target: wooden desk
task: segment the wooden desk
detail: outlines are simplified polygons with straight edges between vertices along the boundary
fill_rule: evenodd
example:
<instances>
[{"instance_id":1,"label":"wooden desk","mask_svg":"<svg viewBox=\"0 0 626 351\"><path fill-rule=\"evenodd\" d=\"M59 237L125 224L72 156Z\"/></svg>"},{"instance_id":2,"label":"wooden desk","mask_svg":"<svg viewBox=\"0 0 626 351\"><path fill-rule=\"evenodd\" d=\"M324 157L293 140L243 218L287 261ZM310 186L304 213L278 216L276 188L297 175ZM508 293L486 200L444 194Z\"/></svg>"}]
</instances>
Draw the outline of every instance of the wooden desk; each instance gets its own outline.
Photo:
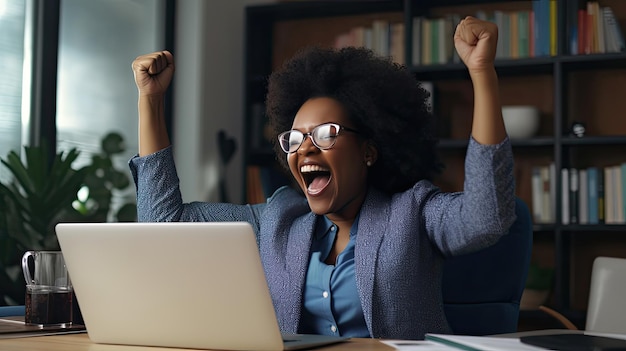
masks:
<instances>
[{"instance_id":1,"label":"wooden desk","mask_svg":"<svg viewBox=\"0 0 626 351\"><path fill-rule=\"evenodd\" d=\"M85 332L81 334L72 334L5 339L0 340L0 351L10 350L11 351L31 351L35 350L40 351L139 351L158 351L156 350L169 351L179 350L192 351L189 349L182 349L134 346L100 344L92 343ZM320 348L314 350L326 351L353 350L375 351L392 350L394 349L374 339L360 338L356 338L345 342Z\"/></svg>"}]
</instances>

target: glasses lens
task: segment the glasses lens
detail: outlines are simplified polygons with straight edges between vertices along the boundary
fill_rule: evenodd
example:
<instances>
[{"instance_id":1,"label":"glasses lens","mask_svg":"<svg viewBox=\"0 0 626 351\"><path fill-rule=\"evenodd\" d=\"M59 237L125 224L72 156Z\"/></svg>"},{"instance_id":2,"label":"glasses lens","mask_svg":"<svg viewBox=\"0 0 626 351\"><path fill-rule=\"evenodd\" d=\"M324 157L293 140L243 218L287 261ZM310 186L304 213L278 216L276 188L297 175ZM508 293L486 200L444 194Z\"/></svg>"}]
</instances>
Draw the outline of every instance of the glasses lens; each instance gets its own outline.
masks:
<instances>
[{"instance_id":1,"label":"glasses lens","mask_svg":"<svg viewBox=\"0 0 626 351\"><path fill-rule=\"evenodd\" d=\"M327 149L332 147L338 134L339 130L339 126L335 124L325 124L317 127L313 130L312 135L313 139L318 147L321 149Z\"/></svg>"},{"instance_id":2,"label":"glasses lens","mask_svg":"<svg viewBox=\"0 0 626 351\"><path fill-rule=\"evenodd\" d=\"M288 131L283 133L279 136L279 140L281 148L287 153L291 153L296 151L299 147L303 140L303 135L301 132L294 130Z\"/></svg>"}]
</instances>

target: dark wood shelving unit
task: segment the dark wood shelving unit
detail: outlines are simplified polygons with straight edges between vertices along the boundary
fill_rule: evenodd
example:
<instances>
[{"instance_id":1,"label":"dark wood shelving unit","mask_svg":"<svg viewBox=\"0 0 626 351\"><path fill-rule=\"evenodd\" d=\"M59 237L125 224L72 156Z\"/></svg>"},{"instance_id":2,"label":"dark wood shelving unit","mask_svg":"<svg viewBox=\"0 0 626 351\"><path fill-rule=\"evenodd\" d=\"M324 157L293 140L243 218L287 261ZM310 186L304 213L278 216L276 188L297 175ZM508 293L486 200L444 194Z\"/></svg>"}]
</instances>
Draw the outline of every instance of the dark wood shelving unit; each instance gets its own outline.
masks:
<instances>
[{"instance_id":1,"label":"dark wood shelving unit","mask_svg":"<svg viewBox=\"0 0 626 351\"><path fill-rule=\"evenodd\" d=\"M615 98L607 103L614 105L589 107L587 103L603 97L585 85L589 77L597 78L604 91L623 91L623 85L611 81L613 75L626 77L626 53L568 55L566 37L559 34L557 55L516 59L500 59L495 62L501 83L503 104L513 104L519 100L526 104L530 101L543 105L541 116L544 121L537 136L529 139L511 141L521 177L519 184L530 185L528 165L549 161L554 163L556 171L566 167L585 167L596 162L601 166L603 159L581 158L579 153L597 149L600 158L617 148L626 148L626 121L611 125L626 110L626 99ZM405 62L411 62L412 42L411 34L412 18L419 15L429 15L432 9L458 8L482 6L490 10L525 3L531 9L531 1L420 0L374 1L298 1L247 7L246 12L246 70L245 125L251 126L253 105L264 103L266 79L275 66L277 60L275 27L282 22L305 21L334 17L381 14L395 14L403 18L405 26ZM588 290L589 277L581 277L578 271L572 270L591 264L576 255L581 249L577 243L597 233L621 249L621 257L626 257L626 225L563 225L560 220L561 208L561 179L556 177L556 223L534 223L535 238L541 237L541 245L550 245L548 256L555 270L554 287L548 304L583 327L586 304L584 297ZM452 91L457 88L467 95L469 76L462 62L423 66L406 65L420 81L433 81ZM461 159L468 142L469 132L443 134L439 144L441 151ZM244 145L246 152L245 165L262 165L276 162L270 147L260 149ZM582 118L591 125L586 135L580 138L569 135L568 129L571 123ZM569 0L557 0L558 11L558 33L566 33L566 6L572 6ZM626 20L626 7L617 0L600 0L601 4L612 6L622 25ZM545 317L543 312L522 311L521 319L543 321ZM528 190L520 190L525 192L518 195L530 206L531 196ZM451 99L444 93L440 95L436 91L436 99ZM290 33L289 40L297 41L298 33ZM456 126L458 120L450 119L446 123ZM442 113L441 119L449 118L450 111ZM247 128L247 141L254 131ZM626 154L622 154L621 162L626 162ZM615 113L613 119L604 115Z\"/></svg>"}]
</instances>

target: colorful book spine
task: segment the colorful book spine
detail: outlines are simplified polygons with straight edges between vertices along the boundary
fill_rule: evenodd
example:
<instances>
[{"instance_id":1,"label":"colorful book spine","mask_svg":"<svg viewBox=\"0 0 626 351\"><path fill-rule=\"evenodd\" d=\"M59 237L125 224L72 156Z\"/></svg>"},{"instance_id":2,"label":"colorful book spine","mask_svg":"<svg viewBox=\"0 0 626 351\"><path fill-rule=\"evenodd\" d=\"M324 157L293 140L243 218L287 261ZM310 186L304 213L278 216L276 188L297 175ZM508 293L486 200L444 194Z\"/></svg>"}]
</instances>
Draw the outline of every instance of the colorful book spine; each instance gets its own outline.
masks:
<instances>
[{"instance_id":1,"label":"colorful book spine","mask_svg":"<svg viewBox=\"0 0 626 351\"><path fill-rule=\"evenodd\" d=\"M549 40L549 53L552 57L557 55L557 44L558 32L557 19L558 21L557 14L557 0L549 0L549 31L550 35Z\"/></svg>"},{"instance_id":2,"label":"colorful book spine","mask_svg":"<svg viewBox=\"0 0 626 351\"><path fill-rule=\"evenodd\" d=\"M578 169L574 168L570 168L569 171L569 224L579 224L579 217L578 213L579 207L579 184Z\"/></svg>"},{"instance_id":3,"label":"colorful book spine","mask_svg":"<svg viewBox=\"0 0 626 351\"><path fill-rule=\"evenodd\" d=\"M579 173L579 199L578 216L579 224L586 225L584 224L589 224L589 219L588 215L589 211L588 209L589 205L589 195L587 175L587 169L580 169L578 173Z\"/></svg>"},{"instance_id":4,"label":"colorful book spine","mask_svg":"<svg viewBox=\"0 0 626 351\"><path fill-rule=\"evenodd\" d=\"M603 167L598 169L597 186L597 196L598 218L598 224L605 224L605 199L604 176L604 171Z\"/></svg>"},{"instance_id":5,"label":"colorful book spine","mask_svg":"<svg viewBox=\"0 0 626 351\"><path fill-rule=\"evenodd\" d=\"M536 223L542 223L542 213L543 191L543 183L541 173L541 167L533 167L532 172L531 178L532 198L532 207L533 221Z\"/></svg>"},{"instance_id":6,"label":"colorful book spine","mask_svg":"<svg viewBox=\"0 0 626 351\"><path fill-rule=\"evenodd\" d=\"M599 224L599 210L598 185L599 169L596 167L587 168L588 197L588 218L589 224Z\"/></svg>"}]
</instances>

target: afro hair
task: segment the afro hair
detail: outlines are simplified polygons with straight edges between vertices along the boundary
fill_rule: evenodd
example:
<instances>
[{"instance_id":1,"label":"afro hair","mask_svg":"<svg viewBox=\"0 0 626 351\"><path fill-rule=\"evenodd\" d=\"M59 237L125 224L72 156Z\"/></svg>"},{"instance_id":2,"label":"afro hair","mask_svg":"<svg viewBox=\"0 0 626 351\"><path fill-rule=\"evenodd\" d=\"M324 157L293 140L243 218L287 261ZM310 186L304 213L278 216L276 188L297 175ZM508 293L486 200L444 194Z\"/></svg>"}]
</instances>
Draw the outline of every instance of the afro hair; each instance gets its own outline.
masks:
<instances>
[{"instance_id":1,"label":"afro hair","mask_svg":"<svg viewBox=\"0 0 626 351\"><path fill-rule=\"evenodd\" d=\"M269 77L266 110L272 131L272 138L277 158L283 167L288 170L287 160L277 141L277 134L291 129L296 113L307 100L317 97L329 97L338 101L344 106L357 130L378 149L378 161L370 168L369 181L371 185L389 194L405 191L421 180L430 180L443 169L437 155L437 139L434 132L435 121L433 114L428 111L427 100L429 94L404 66L392 62L390 58L380 57L369 49L349 47L340 49L309 47L300 51Z\"/></svg>"}]
</instances>

